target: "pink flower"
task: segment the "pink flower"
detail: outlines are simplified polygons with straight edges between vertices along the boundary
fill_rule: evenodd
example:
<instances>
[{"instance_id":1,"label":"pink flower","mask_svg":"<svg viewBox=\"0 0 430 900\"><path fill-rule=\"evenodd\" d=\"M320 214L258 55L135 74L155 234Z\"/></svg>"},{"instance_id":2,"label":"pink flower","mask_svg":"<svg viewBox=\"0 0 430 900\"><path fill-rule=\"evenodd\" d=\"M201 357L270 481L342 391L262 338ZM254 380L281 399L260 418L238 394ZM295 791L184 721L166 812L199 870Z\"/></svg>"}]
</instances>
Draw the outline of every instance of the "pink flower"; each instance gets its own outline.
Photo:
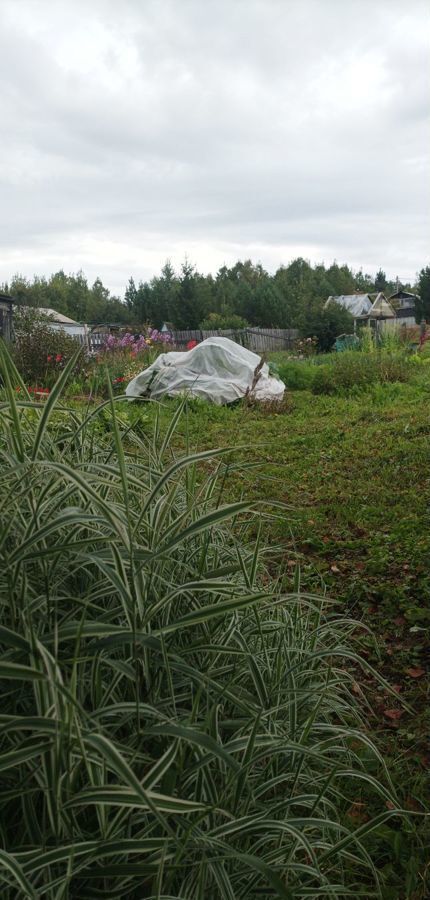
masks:
<instances>
[{"instance_id":1,"label":"pink flower","mask_svg":"<svg viewBox=\"0 0 430 900\"><path fill-rule=\"evenodd\" d=\"M60 362L62 360L62 356L61 354L57 354L55 358L56 363L57 362Z\"/></svg>"},{"instance_id":2,"label":"pink flower","mask_svg":"<svg viewBox=\"0 0 430 900\"><path fill-rule=\"evenodd\" d=\"M50 362L52 361L52 356L50 355L47 356L47 361Z\"/></svg>"}]
</instances>

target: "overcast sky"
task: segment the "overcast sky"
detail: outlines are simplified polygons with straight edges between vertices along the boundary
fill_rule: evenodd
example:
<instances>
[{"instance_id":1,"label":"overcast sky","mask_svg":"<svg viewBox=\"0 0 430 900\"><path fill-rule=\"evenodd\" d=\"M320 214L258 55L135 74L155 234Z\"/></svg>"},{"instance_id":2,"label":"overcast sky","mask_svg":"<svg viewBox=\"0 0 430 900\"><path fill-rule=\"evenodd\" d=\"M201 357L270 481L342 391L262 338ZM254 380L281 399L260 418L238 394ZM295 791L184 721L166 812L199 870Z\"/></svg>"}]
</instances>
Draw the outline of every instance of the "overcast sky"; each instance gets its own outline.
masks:
<instances>
[{"instance_id":1,"label":"overcast sky","mask_svg":"<svg viewBox=\"0 0 430 900\"><path fill-rule=\"evenodd\" d=\"M98 274L109 288L122 294L129 276L146 279L157 273L168 256L178 266L186 253L203 273L248 257L273 271L299 254L315 262L338 260L374 273L379 267L405 281L430 262L430 165L429 16L427 0L211 0L39 0L0 0L0 282L18 272L28 275L83 269L92 282Z\"/></svg>"}]
</instances>

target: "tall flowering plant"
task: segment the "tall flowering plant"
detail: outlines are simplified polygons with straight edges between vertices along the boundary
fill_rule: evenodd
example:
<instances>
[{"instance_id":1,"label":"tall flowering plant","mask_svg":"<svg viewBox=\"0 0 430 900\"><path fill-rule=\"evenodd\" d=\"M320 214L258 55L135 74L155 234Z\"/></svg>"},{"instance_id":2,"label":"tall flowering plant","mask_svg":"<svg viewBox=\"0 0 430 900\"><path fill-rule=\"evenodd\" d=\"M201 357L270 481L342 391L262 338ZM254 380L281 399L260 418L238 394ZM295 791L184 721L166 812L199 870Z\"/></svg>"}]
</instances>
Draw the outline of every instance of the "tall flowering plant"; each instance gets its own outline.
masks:
<instances>
[{"instance_id":1,"label":"tall flowering plant","mask_svg":"<svg viewBox=\"0 0 430 900\"><path fill-rule=\"evenodd\" d=\"M127 332L121 335L109 335L101 349L97 361L108 366L113 387L118 390L124 390L125 384L135 376L140 371L151 363L159 350L172 344L172 337L167 333L161 332L149 326L143 333L135 333Z\"/></svg>"},{"instance_id":2,"label":"tall flowering plant","mask_svg":"<svg viewBox=\"0 0 430 900\"><path fill-rule=\"evenodd\" d=\"M139 353L157 345L168 345L172 343L171 335L167 332L165 333L152 328L148 328L145 333L135 334L128 332L121 336L109 335L106 340L102 348L102 352L107 352L121 350L127 350L133 353Z\"/></svg>"}]
</instances>

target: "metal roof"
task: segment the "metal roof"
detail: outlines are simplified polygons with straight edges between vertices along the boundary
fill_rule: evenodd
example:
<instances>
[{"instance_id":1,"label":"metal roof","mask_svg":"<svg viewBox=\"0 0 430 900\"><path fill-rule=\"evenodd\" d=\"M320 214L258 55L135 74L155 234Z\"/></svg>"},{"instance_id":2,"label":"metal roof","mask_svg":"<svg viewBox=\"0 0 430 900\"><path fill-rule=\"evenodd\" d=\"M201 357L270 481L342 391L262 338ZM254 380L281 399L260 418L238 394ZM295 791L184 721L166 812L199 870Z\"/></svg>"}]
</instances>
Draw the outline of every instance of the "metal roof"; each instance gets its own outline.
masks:
<instances>
[{"instance_id":1,"label":"metal roof","mask_svg":"<svg viewBox=\"0 0 430 900\"><path fill-rule=\"evenodd\" d=\"M350 312L355 317L366 315L372 307L372 301L368 293L364 293L348 295L330 296L326 302L325 309L331 303L333 302L341 306Z\"/></svg>"}]
</instances>

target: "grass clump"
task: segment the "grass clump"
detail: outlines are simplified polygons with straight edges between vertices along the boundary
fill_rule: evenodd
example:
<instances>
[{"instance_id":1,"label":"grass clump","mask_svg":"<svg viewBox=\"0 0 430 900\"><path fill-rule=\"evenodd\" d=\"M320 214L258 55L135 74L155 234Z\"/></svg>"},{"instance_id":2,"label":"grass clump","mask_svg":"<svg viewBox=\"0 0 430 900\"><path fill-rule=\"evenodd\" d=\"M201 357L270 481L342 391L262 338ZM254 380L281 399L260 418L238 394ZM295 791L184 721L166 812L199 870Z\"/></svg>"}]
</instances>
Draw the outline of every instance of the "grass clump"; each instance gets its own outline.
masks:
<instances>
[{"instance_id":1,"label":"grass clump","mask_svg":"<svg viewBox=\"0 0 430 900\"><path fill-rule=\"evenodd\" d=\"M353 351L346 351L331 357L330 362L318 366L312 382L312 391L316 394L335 394L349 391L354 388L365 389L377 383L383 384L397 382L406 382L410 380L414 371L413 365L405 353L396 353L380 352L368 353Z\"/></svg>"},{"instance_id":2,"label":"grass clump","mask_svg":"<svg viewBox=\"0 0 430 900\"><path fill-rule=\"evenodd\" d=\"M287 389L295 391L298 390L311 390L316 372L316 368L313 363L305 360L301 361L290 360L284 362L278 366L279 377L284 383Z\"/></svg>"},{"instance_id":3,"label":"grass clump","mask_svg":"<svg viewBox=\"0 0 430 900\"><path fill-rule=\"evenodd\" d=\"M221 492L229 461L226 451L176 454L169 447L181 413L179 406L162 436L156 420L151 438L135 432L117 412L114 398L89 414L64 408L60 397L74 363L72 358L43 407L31 401L7 356L3 354L4 393L0 435L1 566L0 765L2 772L0 878L2 898L204 898L380 896L377 871L369 849L372 832L396 813L396 798L383 762L365 733L344 661L361 662L351 648L356 622L338 619L317 599L300 593L298 580L293 593L285 595L265 570L257 513L243 500L224 504ZM374 797L375 817L355 826L348 817L351 800L364 788ZM107 408L112 422L109 432L96 427L98 416Z\"/></svg>"}]
</instances>

